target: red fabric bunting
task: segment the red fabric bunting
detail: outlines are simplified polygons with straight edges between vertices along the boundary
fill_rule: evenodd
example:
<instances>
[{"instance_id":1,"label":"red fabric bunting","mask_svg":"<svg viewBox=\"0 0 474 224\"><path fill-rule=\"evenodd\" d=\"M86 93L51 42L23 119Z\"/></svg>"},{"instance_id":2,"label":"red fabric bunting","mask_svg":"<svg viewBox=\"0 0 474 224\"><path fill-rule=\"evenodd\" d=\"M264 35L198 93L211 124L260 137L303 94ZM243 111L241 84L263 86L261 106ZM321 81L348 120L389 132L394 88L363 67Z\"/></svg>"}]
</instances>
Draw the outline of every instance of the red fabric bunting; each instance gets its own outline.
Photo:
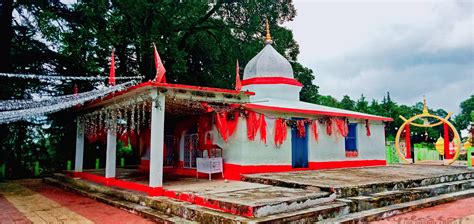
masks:
<instances>
[{"instance_id":1,"label":"red fabric bunting","mask_svg":"<svg viewBox=\"0 0 474 224\"><path fill-rule=\"evenodd\" d=\"M313 120L315 121L312 121L312 128L314 136L316 142L318 142L318 138L319 138L318 134L317 125L317 120Z\"/></svg>"},{"instance_id":2,"label":"red fabric bunting","mask_svg":"<svg viewBox=\"0 0 474 224\"><path fill-rule=\"evenodd\" d=\"M250 141L252 141L254 140L258 129L259 123L259 121L255 112L253 111L248 111L248 114L246 122L247 124L247 136Z\"/></svg>"},{"instance_id":3,"label":"red fabric bunting","mask_svg":"<svg viewBox=\"0 0 474 224\"><path fill-rule=\"evenodd\" d=\"M262 114L260 114L260 119L259 117L260 123L259 127L260 129L260 137L261 141L263 141L266 145L266 126L267 126L264 115Z\"/></svg>"},{"instance_id":4,"label":"red fabric bunting","mask_svg":"<svg viewBox=\"0 0 474 224\"><path fill-rule=\"evenodd\" d=\"M369 122L367 119L365 122L366 130L366 134L367 136L371 136L371 132Z\"/></svg>"},{"instance_id":5,"label":"red fabric bunting","mask_svg":"<svg viewBox=\"0 0 474 224\"><path fill-rule=\"evenodd\" d=\"M238 111L234 111L234 114L233 119L231 119L227 120L228 130L228 137L232 136L236 129L238 123L239 117L239 113Z\"/></svg>"},{"instance_id":6,"label":"red fabric bunting","mask_svg":"<svg viewBox=\"0 0 474 224\"><path fill-rule=\"evenodd\" d=\"M333 130L332 123L332 119L328 119L326 122L326 131L327 135L331 136L332 134L332 128Z\"/></svg>"},{"instance_id":7,"label":"red fabric bunting","mask_svg":"<svg viewBox=\"0 0 474 224\"><path fill-rule=\"evenodd\" d=\"M226 143L228 139L228 134L227 119L226 112L218 112L220 113L216 113L216 123L217 129L222 138Z\"/></svg>"},{"instance_id":8,"label":"red fabric bunting","mask_svg":"<svg viewBox=\"0 0 474 224\"><path fill-rule=\"evenodd\" d=\"M287 128L285 123L283 119L281 118L279 118L275 120L275 134L274 138L275 144L279 148L286 139L287 135Z\"/></svg>"},{"instance_id":9,"label":"red fabric bunting","mask_svg":"<svg viewBox=\"0 0 474 224\"><path fill-rule=\"evenodd\" d=\"M305 121L303 120L298 120L296 121L297 127L297 133L298 137L304 138L306 135L305 125Z\"/></svg>"},{"instance_id":10,"label":"red fabric bunting","mask_svg":"<svg viewBox=\"0 0 474 224\"><path fill-rule=\"evenodd\" d=\"M336 123L337 129L339 133L342 137L347 137L348 131L348 129L347 124L345 119L336 119Z\"/></svg>"}]
</instances>

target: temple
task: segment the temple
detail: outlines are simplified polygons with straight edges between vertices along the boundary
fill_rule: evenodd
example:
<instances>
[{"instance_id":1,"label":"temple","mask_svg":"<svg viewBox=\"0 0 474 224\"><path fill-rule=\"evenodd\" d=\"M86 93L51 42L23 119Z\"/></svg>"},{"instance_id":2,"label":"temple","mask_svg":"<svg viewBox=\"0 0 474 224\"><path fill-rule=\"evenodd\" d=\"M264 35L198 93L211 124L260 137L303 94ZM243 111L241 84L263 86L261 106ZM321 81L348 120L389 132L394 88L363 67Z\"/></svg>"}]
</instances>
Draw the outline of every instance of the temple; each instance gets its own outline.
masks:
<instances>
[{"instance_id":1,"label":"temple","mask_svg":"<svg viewBox=\"0 0 474 224\"><path fill-rule=\"evenodd\" d=\"M386 165L384 124L393 119L318 105L300 101L299 95L303 85L294 78L293 70L289 61L274 49L268 26L264 48L245 66L241 90L235 90L153 82L145 82L87 104L79 108L77 114L77 130L75 160L75 168L71 175L112 186L145 192L151 195L167 195L163 185L168 179L185 176L196 178L223 178L231 180L240 180L242 174L324 169L350 167L381 166ZM121 178L117 171L118 164L117 147L118 141L122 145L130 145L136 159L135 166L126 166L136 174L137 178L133 180ZM83 169L85 154L101 147L105 148L105 169Z\"/></svg>"}]
</instances>

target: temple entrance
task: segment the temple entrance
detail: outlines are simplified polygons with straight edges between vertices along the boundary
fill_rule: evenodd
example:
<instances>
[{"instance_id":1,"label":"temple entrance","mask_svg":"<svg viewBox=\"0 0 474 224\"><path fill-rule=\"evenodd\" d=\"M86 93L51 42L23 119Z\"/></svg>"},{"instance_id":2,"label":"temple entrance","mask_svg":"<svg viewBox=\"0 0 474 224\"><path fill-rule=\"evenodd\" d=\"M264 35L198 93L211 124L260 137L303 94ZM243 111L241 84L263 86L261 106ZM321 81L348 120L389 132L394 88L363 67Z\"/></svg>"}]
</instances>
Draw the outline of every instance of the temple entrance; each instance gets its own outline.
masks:
<instances>
[{"instance_id":1,"label":"temple entrance","mask_svg":"<svg viewBox=\"0 0 474 224\"><path fill-rule=\"evenodd\" d=\"M304 123L304 130L298 130L298 127L296 127L292 128L292 167L295 168L307 168L308 166L308 139L307 134L301 134L302 131L306 133L308 133L308 125ZM297 122L300 121L298 120L303 121L303 119L297 118L292 119Z\"/></svg>"}]
</instances>

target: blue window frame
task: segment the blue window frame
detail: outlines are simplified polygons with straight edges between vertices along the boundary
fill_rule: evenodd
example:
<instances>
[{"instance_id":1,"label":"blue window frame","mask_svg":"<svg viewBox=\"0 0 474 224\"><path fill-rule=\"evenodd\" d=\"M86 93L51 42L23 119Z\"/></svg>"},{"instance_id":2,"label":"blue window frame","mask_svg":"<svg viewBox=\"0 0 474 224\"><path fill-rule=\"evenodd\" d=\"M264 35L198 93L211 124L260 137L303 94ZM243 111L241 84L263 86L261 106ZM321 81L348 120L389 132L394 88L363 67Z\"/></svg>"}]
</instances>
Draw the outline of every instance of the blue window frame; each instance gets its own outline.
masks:
<instances>
[{"instance_id":1,"label":"blue window frame","mask_svg":"<svg viewBox=\"0 0 474 224\"><path fill-rule=\"evenodd\" d=\"M357 124L353 123L349 123L348 126L348 134L346 138L345 139L345 145L346 155L347 153L348 152L352 152L357 153Z\"/></svg>"}]
</instances>

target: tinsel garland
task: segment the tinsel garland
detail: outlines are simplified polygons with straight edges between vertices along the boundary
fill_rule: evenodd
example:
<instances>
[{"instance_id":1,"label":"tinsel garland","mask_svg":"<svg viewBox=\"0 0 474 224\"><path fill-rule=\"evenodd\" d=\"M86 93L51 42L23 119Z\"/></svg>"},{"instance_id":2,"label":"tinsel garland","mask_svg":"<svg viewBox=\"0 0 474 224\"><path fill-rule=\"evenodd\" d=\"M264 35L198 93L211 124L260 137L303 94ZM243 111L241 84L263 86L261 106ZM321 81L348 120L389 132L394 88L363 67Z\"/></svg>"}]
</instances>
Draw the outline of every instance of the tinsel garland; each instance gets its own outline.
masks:
<instances>
[{"instance_id":1,"label":"tinsel garland","mask_svg":"<svg viewBox=\"0 0 474 224\"><path fill-rule=\"evenodd\" d=\"M28 74L12 73L0 73L0 77L14 78L31 79L36 79L49 81L66 80L71 80L92 81L103 81L108 79L110 77L106 76L67 76L50 73L47 75ZM143 76L132 76L128 77L115 77L115 80L141 80L145 77Z\"/></svg>"},{"instance_id":2,"label":"tinsel garland","mask_svg":"<svg viewBox=\"0 0 474 224\"><path fill-rule=\"evenodd\" d=\"M0 112L0 123L9 123L21 120L25 120L33 117L40 116L55 112L80 105L81 105L89 101L97 99L105 96L113 92L120 91L135 83L134 81L130 81L116 86L106 88L102 90L98 91L93 94L85 94L69 100L49 101L48 100L49 104L42 106L36 106L32 108L26 108L18 110L11 110Z\"/></svg>"},{"instance_id":3,"label":"tinsel garland","mask_svg":"<svg viewBox=\"0 0 474 224\"><path fill-rule=\"evenodd\" d=\"M142 93L144 94L137 95L122 101L116 102L113 104L80 116L80 119L85 120L84 127L86 128L85 132L90 136L100 135L104 128L109 130L116 131L118 136L123 135L124 130L131 133L126 134L130 136L134 133L139 134L140 130L143 129L149 125L148 118L146 111L150 111L151 105L151 96L147 93Z\"/></svg>"},{"instance_id":4,"label":"tinsel garland","mask_svg":"<svg viewBox=\"0 0 474 224\"><path fill-rule=\"evenodd\" d=\"M32 108L50 106L59 103L63 103L82 98L87 97L94 96L98 96L97 98L101 98L98 95L102 95L104 91L109 92L108 87L104 89L98 89L86 92L61 96L57 96L51 97L44 99L40 99L18 100L6 100L0 101L0 111L9 111ZM135 83L132 81L120 85L127 87ZM124 89L121 86L117 91Z\"/></svg>"}]
</instances>

